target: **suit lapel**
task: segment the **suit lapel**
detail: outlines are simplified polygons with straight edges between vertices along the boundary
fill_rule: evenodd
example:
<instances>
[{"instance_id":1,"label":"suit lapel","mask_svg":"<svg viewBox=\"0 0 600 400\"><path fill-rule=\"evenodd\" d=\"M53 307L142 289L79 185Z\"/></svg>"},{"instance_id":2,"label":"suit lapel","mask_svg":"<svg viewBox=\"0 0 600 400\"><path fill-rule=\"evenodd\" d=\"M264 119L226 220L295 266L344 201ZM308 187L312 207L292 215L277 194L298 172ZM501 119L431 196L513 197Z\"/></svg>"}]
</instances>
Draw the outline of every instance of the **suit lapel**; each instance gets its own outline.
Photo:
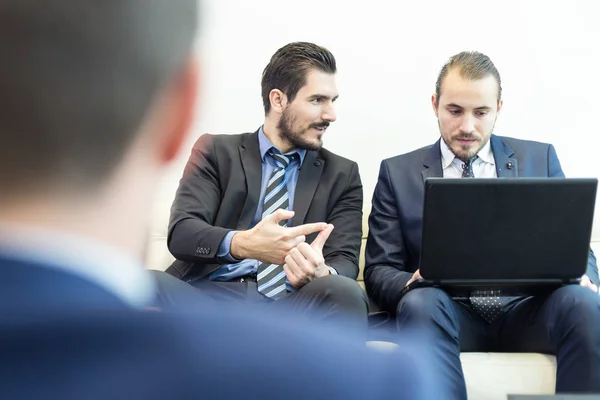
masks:
<instances>
[{"instance_id":1,"label":"suit lapel","mask_svg":"<svg viewBox=\"0 0 600 400\"><path fill-rule=\"evenodd\" d=\"M443 177L443 174L441 160L440 139L429 149L425 157L423 164L423 168L421 172L424 183L428 177Z\"/></svg>"},{"instance_id":2,"label":"suit lapel","mask_svg":"<svg viewBox=\"0 0 600 400\"><path fill-rule=\"evenodd\" d=\"M518 163L516 158L513 158L514 152L501 138L495 135L492 135L490 140L492 150L496 164L497 177L518 177Z\"/></svg>"},{"instance_id":3,"label":"suit lapel","mask_svg":"<svg viewBox=\"0 0 600 400\"><path fill-rule=\"evenodd\" d=\"M248 229L257 208L260 195L262 172L262 162L260 154L258 139L258 131L250 134L239 148L240 159L246 180L246 185L247 195L238 224L238 229Z\"/></svg>"},{"instance_id":4,"label":"suit lapel","mask_svg":"<svg viewBox=\"0 0 600 400\"><path fill-rule=\"evenodd\" d=\"M297 226L303 224L317 187L320 181L321 176L325 163L323 159L317 157L317 152L313 151L307 151L303 164L299 172L298 180L296 185L293 203L293 207L295 214L292 220L292 226Z\"/></svg>"}]
</instances>

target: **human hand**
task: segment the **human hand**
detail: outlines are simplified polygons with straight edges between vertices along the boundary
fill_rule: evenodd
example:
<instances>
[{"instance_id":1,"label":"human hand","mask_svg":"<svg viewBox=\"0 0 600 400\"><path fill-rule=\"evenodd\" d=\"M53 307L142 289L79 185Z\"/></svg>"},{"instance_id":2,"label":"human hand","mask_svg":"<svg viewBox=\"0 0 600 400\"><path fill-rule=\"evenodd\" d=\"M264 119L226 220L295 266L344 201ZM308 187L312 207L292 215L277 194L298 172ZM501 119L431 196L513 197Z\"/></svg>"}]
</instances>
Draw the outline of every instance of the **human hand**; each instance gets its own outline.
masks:
<instances>
[{"instance_id":1,"label":"human hand","mask_svg":"<svg viewBox=\"0 0 600 400\"><path fill-rule=\"evenodd\" d=\"M327 223L316 223L306 224L295 227L284 227L278 224L282 221L294 217L294 211L279 209L262 220L251 229L244 231L237 232L232 239L230 251L232 257L240 260L248 258L258 260L262 262L274 264L285 264L285 258L291 250L306 240L306 235L323 230L327 227Z\"/></svg>"},{"instance_id":2,"label":"human hand","mask_svg":"<svg viewBox=\"0 0 600 400\"><path fill-rule=\"evenodd\" d=\"M420 274L420 270L416 270L410 280L406 283L405 287L417 280L423 279L421 275Z\"/></svg>"},{"instance_id":3,"label":"human hand","mask_svg":"<svg viewBox=\"0 0 600 400\"><path fill-rule=\"evenodd\" d=\"M583 275L580 282L580 285L586 287L595 292L598 293L598 287L594 284L591 281L587 275Z\"/></svg>"},{"instance_id":4,"label":"human hand","mask_svg":"<svg viewBox=\"0 0 600 400\"><path fill-rule=\"evenodd\" d=\"M320 232L313 242L309 245L304 242L300 243L293 249L289 253L285 258L284 270L289 281L294 287L298 288L303 286L312 280L316 278L325 276L331 273L325 262L322 252L324 246L335 226L328 224L326 228Z\"/></svg>"}]
</instances>

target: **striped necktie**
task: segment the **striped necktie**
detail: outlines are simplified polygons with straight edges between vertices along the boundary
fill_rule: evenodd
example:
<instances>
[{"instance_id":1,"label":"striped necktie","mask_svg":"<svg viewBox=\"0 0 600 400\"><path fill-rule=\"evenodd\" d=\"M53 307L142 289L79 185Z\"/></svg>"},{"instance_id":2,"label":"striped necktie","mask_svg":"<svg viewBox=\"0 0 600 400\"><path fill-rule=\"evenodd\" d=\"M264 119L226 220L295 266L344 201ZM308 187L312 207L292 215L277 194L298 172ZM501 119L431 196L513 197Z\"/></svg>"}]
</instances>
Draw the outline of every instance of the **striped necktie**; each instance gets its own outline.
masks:
<instances>
[{"instance_id":1,"label":"striped necktie","mask_svg":"<svg viewBox=\"0 0 600 400\"><path fill-rule=\"evenodd\" d=\"M288 210L289 206L289 197L285 175L286 168L296 159L300 156L296 153L288 155L283 155L270 149L269 154L274 159L276 166L273 170L270 178L268 182L264 200L263 212L261 218L263 219L274 212L278 209ZM262 263L258 266L257 275L257 281L258 291L267 297L276 300L287 295L286 286L286 276L282 265L266 263ZM287 226L288 220L280 221L280 225Z\"/></svg>"}]
</instances>

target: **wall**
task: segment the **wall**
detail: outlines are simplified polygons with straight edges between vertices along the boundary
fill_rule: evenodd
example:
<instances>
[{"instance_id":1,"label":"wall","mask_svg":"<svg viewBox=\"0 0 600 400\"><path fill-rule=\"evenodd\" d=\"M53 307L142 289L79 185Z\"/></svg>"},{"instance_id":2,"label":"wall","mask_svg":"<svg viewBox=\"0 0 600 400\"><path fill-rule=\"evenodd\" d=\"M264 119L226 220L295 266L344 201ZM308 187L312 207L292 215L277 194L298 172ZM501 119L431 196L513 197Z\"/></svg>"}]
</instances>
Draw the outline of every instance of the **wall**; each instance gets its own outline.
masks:
<instances>
[{"instance_id":1,"label":"wall","mask_svg":"<svg viewBox=\"0 0 600 400\"><path fill-rule=\"evenodd\" d=\"M189 147L200 133L237 133L255 130L262 123L263 115L260 93L260 77L264 67L276 49L291 41L311 41L328 47L337 58L340 98L337 104L338 121L331 125L325 136L325 147L359 163L365 191L365 201L370 201L381 159L405 152L434 142L439 136L430 101L438 71L449 56L462 50L476 50L489 54L502 75L505 106L496 126L497 134L554 143L566 174L571 177L600 176L600 165L597 161L598 116L600 25L597 20L597 6L592 0L550 1L532 0L492 2L457 0L386 1L318 0L291 1L273 0L205 0L203 4L202 33L198 46L203 61L204 91L198 112L199 122L195 125ZM163 199L171 198L188 151L167 175Z\"/></svg>"}]
</instances>

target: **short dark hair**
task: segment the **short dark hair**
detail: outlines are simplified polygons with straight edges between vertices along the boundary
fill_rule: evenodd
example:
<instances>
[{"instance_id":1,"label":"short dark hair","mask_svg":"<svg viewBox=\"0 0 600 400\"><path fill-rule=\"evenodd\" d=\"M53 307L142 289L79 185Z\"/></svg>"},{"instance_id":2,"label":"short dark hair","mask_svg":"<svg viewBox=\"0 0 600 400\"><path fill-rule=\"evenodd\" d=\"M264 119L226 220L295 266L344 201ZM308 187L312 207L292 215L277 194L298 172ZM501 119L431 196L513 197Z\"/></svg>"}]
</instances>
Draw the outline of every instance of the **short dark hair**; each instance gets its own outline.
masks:
<instances>
[{"instance_id":1,"label":"short dark hair","mask_svg":"<svg viewBox=\"0 0 600 400\"><path fill-rule=\"evenodd\" d=\"M502 90L500 74L491 59L486 55L476 51L463 51L451 57L442 68L438 76L436 83L436 101L438 105L441 92L441 85L448 72L452 70L457 69L462 77L471 80L476 80L484 78L491 75L495 78L498 84L498 88L497 101L500 102Z\"/></svg>"},{"instance_id":2,"label":"short dark hair","mask_svg":"<svg viewBox=\"0 0 600 400\"><path fill-rule=\"evenodd\" d=\"M77 188L98 186L109 177L135 137L150 106L159 91L172 80L188 59L195 39L198 16L197 0L43 0L0 0L0 148L0 171L1 193L10 190L20 191L26 187L60 185Z\"/></svg>"},{"instance_id":3,"label":"short dark hair","mask_svg":"<svg viewBox=\"0 0 600 400\"><path fill-rule=\"evenodd\" d=\"M271 107L269 95L273 89L279 89L285 94L290 102L292 102L300 89L306 84L306 76L311 69L316 69L320 71L333 74L337 71L335 58L331 52L325 48L309 42L293 42L281 48L272 56L270 61L263 71L261 84L263 104L266 116L269 112Z\"/></svg>"}]
</instances>

